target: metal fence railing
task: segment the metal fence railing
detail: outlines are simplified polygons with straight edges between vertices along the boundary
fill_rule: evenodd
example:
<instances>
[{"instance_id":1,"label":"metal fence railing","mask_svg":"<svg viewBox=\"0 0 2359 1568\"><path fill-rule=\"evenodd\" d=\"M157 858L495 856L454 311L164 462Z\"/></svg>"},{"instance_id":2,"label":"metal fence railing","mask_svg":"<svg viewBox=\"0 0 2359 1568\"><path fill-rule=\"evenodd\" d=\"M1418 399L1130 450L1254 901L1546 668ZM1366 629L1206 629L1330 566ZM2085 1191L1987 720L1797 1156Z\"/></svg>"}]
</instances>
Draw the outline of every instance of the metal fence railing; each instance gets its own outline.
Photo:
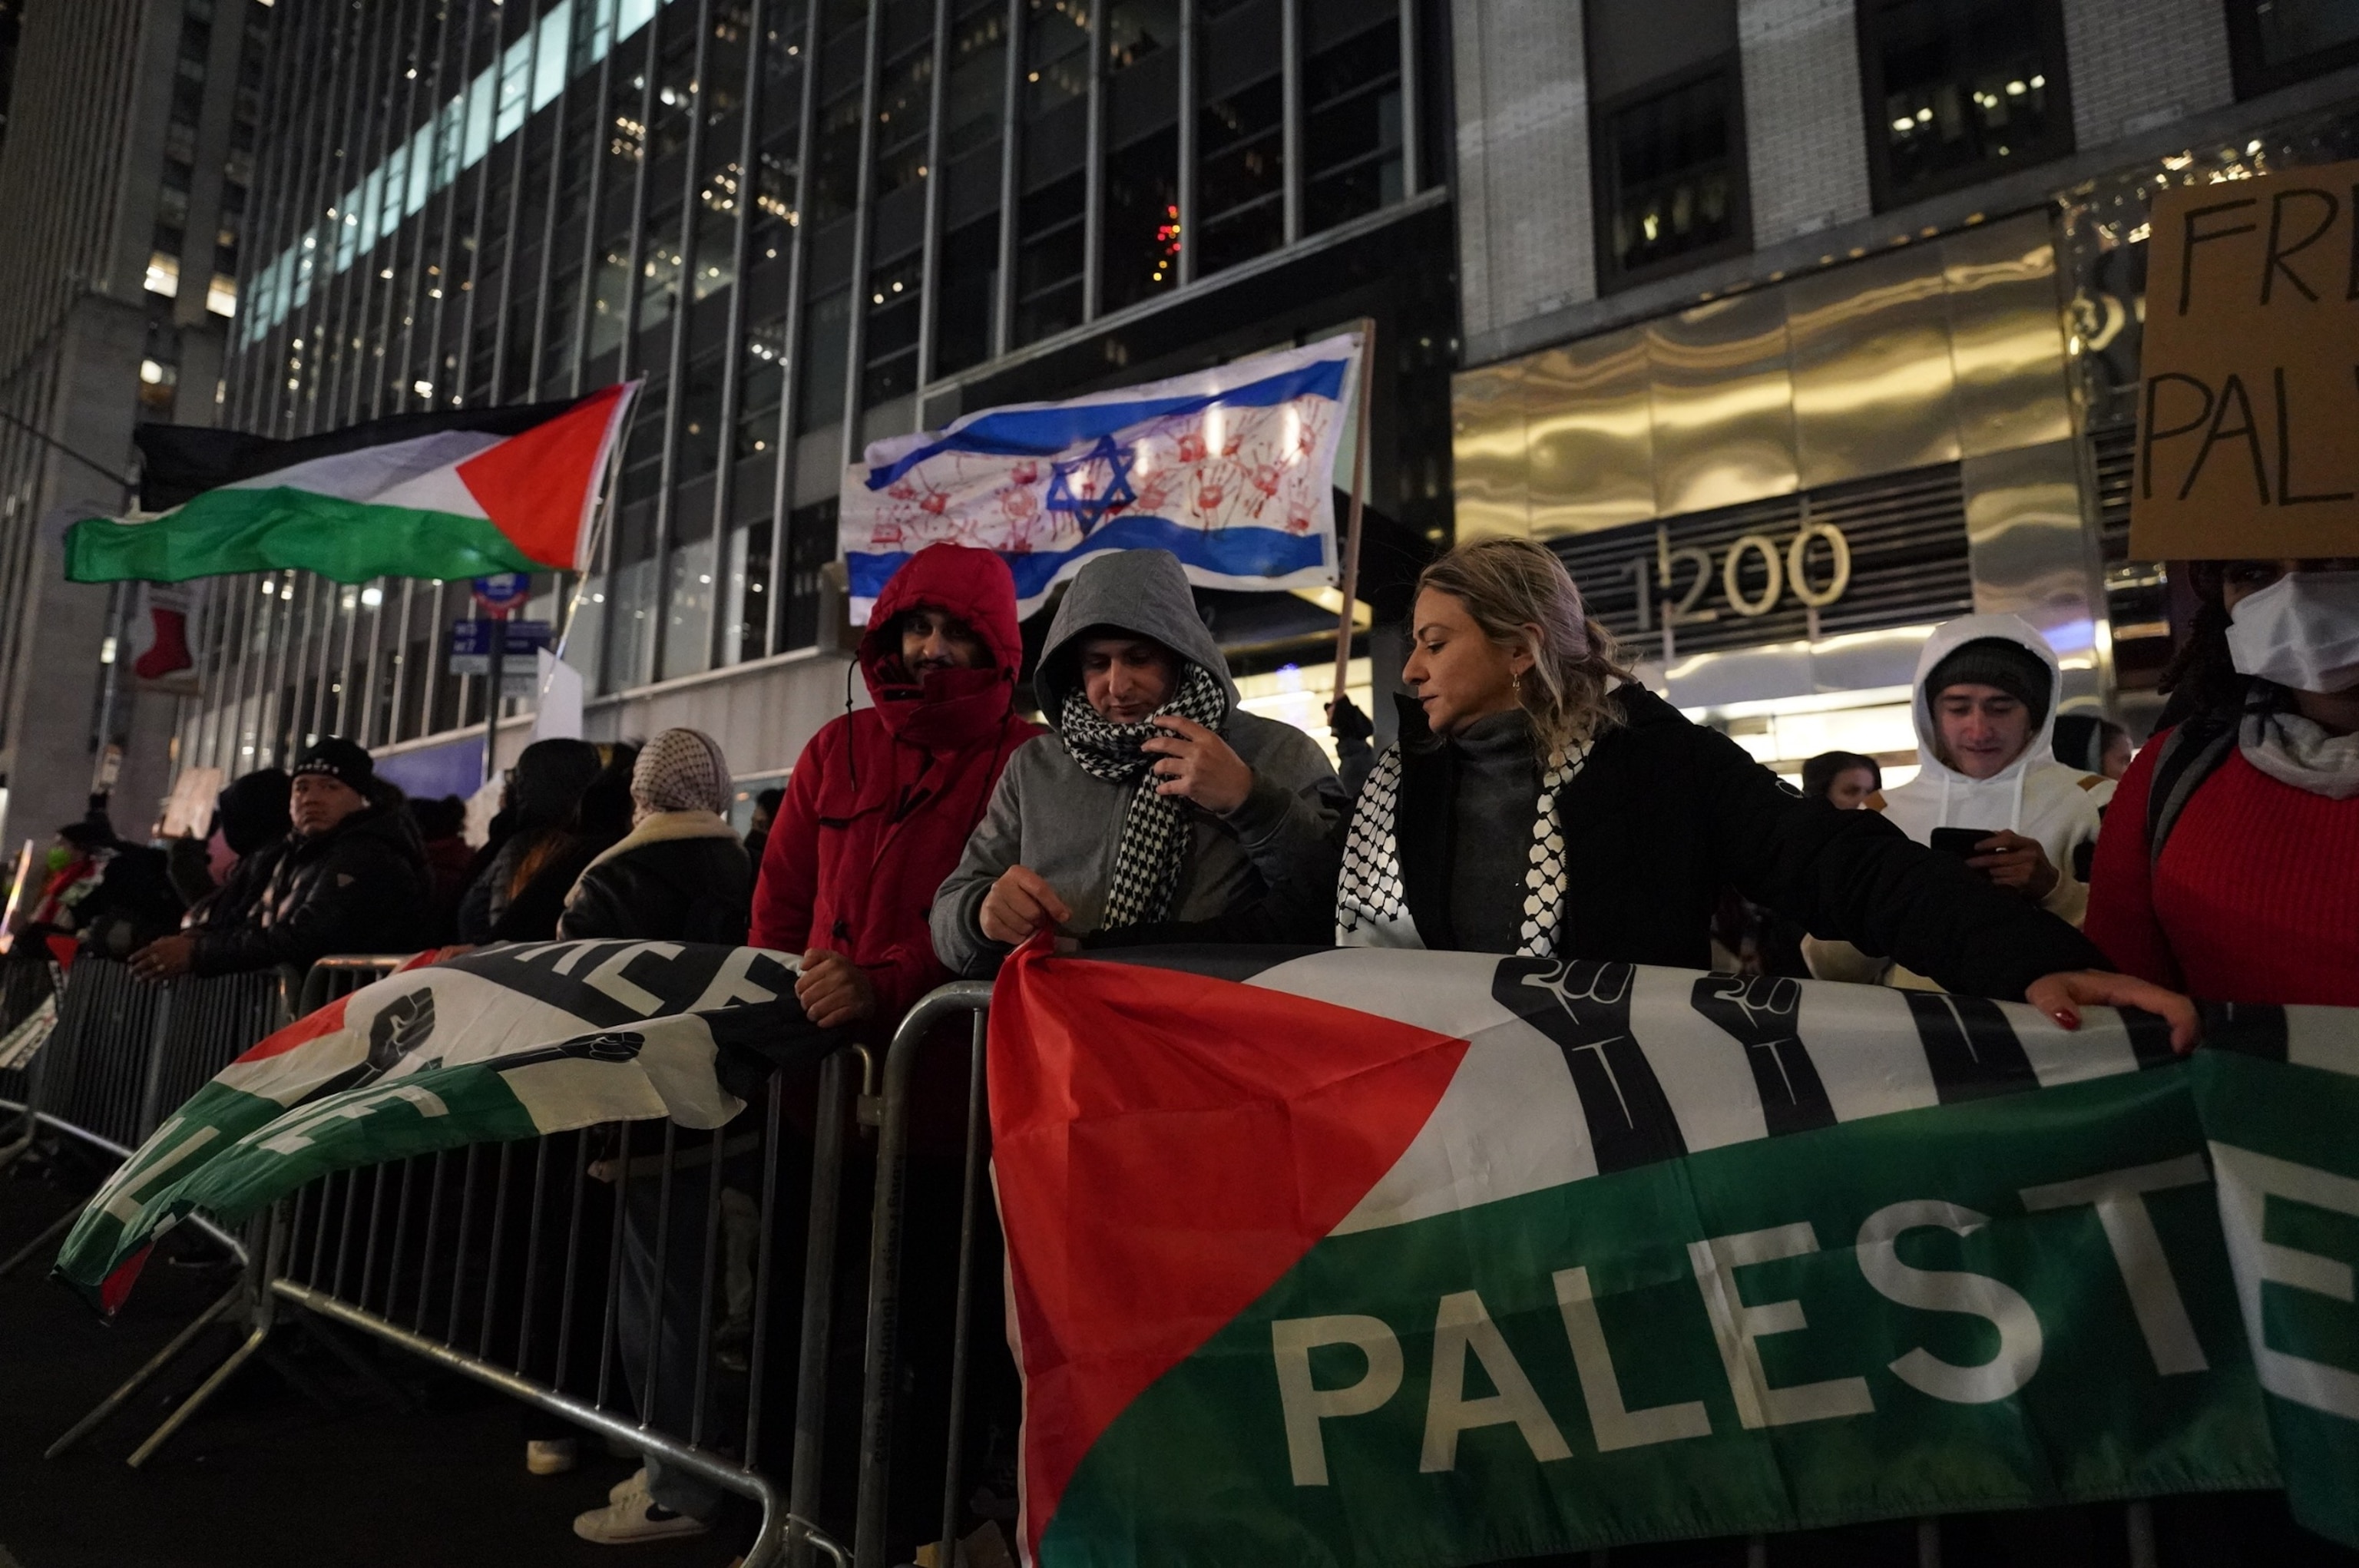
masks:
<instances>
[{"instance_id":1,"label":"metal fence railing","mask_svg":"<svg viewBox=\"0 0 2359 1568\"><path fill-rule=\"evenodd\" d=\"M892 1527L892 1469L902 1408L917 1402L905 1397L902 1372L907 1349L902 1271L911 1209L908 1180L911 1116L920 1058L940 1027L963 1014L970 1016L956 1223L955 1263L951 1276L947 1388L940 1407L941 1469L940 1530L932 1538L940 1564L953 1564L962 1498L979 1201L986 1136L984 1042L992 986L968 980L941 986L920 1000L899 1027L887 1054L879 1126L875 1202L873 1206L853 1558L855 1568L885 1568Z\"/></svg>"},{"instance_id":2,"label":"metal fence railing","mask_svg":"<svg viewBox=\"0 0 2359 1568\"><path fill-rule=\"evenodd\" d=\"M38 956L21 952L0 958L0 1041L8 1041L19 1027L46 1007L54 1018L57 984L54 967L45 953ZM0 1169L4 1169L30 1146L38 1122L30 1105L30 1073L28 1058L24 1065L0 1065L0 1106L12 1107L5 1121L0 1123Z\"/></svg>"},{"instance_id":3,"label":"metal fence railing","mask_svg":"<svg viewBox=\"0 0 2359 1568\"><path fill-rule=\"evenodd\" d=\"M184 1101L237 1056L287 1020L283 981L274 971L155 983L138 980L122 962L83 955L66 970L57 994L57 1018L47 1040L17 1073L21 1093L0 1103L16 1115L17 1132L0 1145L0 1169L22 1153L43 1128L113 1158L126 1158ZM42 1252L71 1225L71 1212L0 1263L1 1277ZM200 1220L198 1225L236 1255L244 1251L239 1242Z\"/></svg>"},{"instance_id":4,"label":"metal fence railing","mask_svg":"<svg viewBox=\"0 0 2359 1568\"><path fill-rule=\"evenodd\" d=\"M56 1028L30 1062L20 1105L27 1137L41 1127L105 1154L125 1159L194 1094L240 1055L293 1018L288 997L304 985L301 977L276 970L157 983L137 980L121 963L84 955L64 975ZM50 1446L50 1457L63 1452L113 1416L145 1385L188 1350L212 1323L245 1319L249 1330L244 1343L130 1455L138 1466L190 1418L266 1340L271 1329L264 1291L265 1264L242 1239L195 1215L190 1227L216 1242L241 1265L238 1280L190 1321L168 1345ZM1 1276L47 1251L79 1215L71 1210L0 1265ZM322 961L369 980L390 972L407 959L369 957Z\"/></svg>"},{"instance_id":5,"label":"metal fence railing","mask_svg":"<svg viewBox=\"0 0 2359 1568\"><path fill-rule=\"evenodd\" d=\"M476 1145L328 1176L283 1201L274 1217L265 1293L635 1446L674 1486L744 1497L763 1518L745 1568L819 1553L842 1564L846 1552L819 1523L847 1124L869 1053L853 1046L832 1053L814 1072L778 1070L734 1122L710 1133L685 1133L674 1124L617 1124L497 1145ZM768 1397L791 1345L791 1427L778 1432ZM810 1108L807 1131L785 1113L789 1100ZM788 1458L786 1485L775 1479L779 1447ZM799 1296L788 1284L799 1261Z\"/></svg>"}]
</instances>

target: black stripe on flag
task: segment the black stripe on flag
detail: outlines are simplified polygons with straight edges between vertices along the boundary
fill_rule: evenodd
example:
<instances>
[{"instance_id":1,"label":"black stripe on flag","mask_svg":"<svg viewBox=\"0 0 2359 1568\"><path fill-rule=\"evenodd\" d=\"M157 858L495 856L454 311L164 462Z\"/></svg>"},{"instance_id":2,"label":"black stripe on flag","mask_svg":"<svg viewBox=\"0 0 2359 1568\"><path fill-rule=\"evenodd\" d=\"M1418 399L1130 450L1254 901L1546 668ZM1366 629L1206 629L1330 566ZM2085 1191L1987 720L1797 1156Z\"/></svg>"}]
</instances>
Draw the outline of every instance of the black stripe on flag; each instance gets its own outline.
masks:
<instances>
[{"instance_id":1,"label":"black stripe on flag","mask_svg":"<svg viewBox=\"0 0 2359 1568\"><path fill-rule=\"evenodd\" d=\"M2288 1061L2288 1032L2286 1013L2281 1006L2207 1002L2201 1006L2202 1042L2208 1048L2224 1050L2281 1062ZM2154 1020L2161 1034L2164 1061L2177 1060L2169 1054L2168 1030L2158 1018ZM2135 1015L2125 1009L2125 1019L2152 1015ZM2145 1050L2140 1050L2141 1065L2147 1065Z\"/></svg>"},{"instance_id":2,"label":"black stripe on flag","mask_svg":"<svg viewBox=\"0 0 2359 1568\"><path fill-rule=\"evenodd\" d=\"M140 501L143 511L159 512L179 505L204 491L309 461L451 430L471 430L505 437L521 433L569 411L580 399L567 399L538 404L401 413L307 437L279 440L231 430L150 423L138 426L132 438L141 455Z\"/></svg>"},{"instance_id":3,"label":"black stripe on flag","mask_svg":"<svg viewBox=\"0 0 2359 1568\"><path fill-rule=\"evenodd\" d=\"M1794 980L1781 976L1708 975L1697 978L1690 996L1693 1008L1740 1043L1756 1083L1767 1130L1773 1136L1833 1126L1837 1119L1824 1086L1799 1035L1799 986Z\"/></svg>"},{"instance_id":4,"label":"black stripe on flag","mask_svg":"<svg viewBox=\"0 0 2359 1568\"><path fill-rule=\"evenodd\" d=\"M2027 1054L1998 1005L1985 998L1910 990L1904 991L1941 1104L2038 1088L2038 1081Z\"/></svg>"},{"instance_id":5,"label":"black stripe on flag","mask_svg":"<svg viewBox=\"0 0 2359 1568\"><path fill-rule=\"evenodd\" d=\"M1676 1116L1647 1057L1630 1030L1636 970L1630 964L1506 958L1494 970L1493 998L1560 1045L1582 1102L1599 1172L1603 1173L1684 1156L1687 1150Z\"/></svg>"}]
</instances>

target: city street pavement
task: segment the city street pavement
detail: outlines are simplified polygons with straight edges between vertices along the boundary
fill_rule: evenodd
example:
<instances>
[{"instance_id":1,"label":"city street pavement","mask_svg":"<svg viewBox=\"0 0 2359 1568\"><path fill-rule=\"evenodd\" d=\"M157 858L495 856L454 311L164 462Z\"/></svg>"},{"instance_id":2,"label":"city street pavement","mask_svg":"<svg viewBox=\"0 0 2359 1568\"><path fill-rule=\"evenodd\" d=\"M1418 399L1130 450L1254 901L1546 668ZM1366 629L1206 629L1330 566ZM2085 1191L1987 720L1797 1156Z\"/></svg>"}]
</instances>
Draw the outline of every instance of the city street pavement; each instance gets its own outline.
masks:
<instances>
[{"instance_id":1,"label":"city street pavement","mask_svg":"<svg viewBox=\"0 0 2359 1568\"><path fill-rule=\"evenodd\" d=\"M573 1536L570 1521L634 1467L589 1438L582 1467L569 1476L532 1477L523 1469L524 1406L406 1356L371 1352L372 1358L418 1407L403 1415L321 1349L288 1334L288 1350L336 1399L332 1415L255 1361L140 1471L123 1460L233 1341L228 1327L79 1447L52 1462L40 1456L51 1442L230 1283L223 1266L166 1259L168 1237L117 1320L107 1324L45 1275L46 1257L0 1281L0 1568L465 1568L511 1564L554 1568L722 1568L745 1542L723 1534L621 1548L594 1546ZM16 1249L76 1201L48 1172L0 1175L0 1258Z\"/></svg>"}]
</instances>

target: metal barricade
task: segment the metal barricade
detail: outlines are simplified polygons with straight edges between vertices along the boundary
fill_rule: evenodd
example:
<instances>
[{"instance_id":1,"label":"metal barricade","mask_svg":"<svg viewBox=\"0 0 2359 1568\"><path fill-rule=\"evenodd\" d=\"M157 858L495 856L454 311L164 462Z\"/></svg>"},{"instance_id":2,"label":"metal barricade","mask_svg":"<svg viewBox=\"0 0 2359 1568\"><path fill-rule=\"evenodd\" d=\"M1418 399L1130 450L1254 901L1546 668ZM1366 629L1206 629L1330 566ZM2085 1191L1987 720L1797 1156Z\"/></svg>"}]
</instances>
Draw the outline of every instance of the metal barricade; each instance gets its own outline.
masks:
<instances>
[{"instance_id":1,"label":"metal barricade","mask_svg":"<svg viewBox=\"0 0 2359 1568\"><path fill-rule=\"evenodd\" d=\"M23 1023L48 1004L53 1016L57 980L53 964L43 955L38 958L21 952L0 959L0 1041L5 1041ZM38 1123L32 1097L32 1066L29 1061L19 1066L0 1067L0 1110L12 1113L0 1134L0 1170L4 1170L30 1145Z\"/></svg>"},{"instance_id":2,"label":"metal barricade","mask_svg":"<svg viewBox=\"0 0 2359 1568\"><path fill-rule=\"evenodd\" d=\"M99 1000L61 1015L58 1033L34 1062L39 1072L26 1114L124 1158L221 1070L270 1033L315 1008L294 1001L321 990L339 996L392 973L408 961L405 955L338 955L320 960L308 974L283 968L152 984L133 981L122 964L83 958L68 975L67 996L82 985ZM179 1356L215 1321L244 1320L247 1337L128 1457L133 1468L141 1465L253 1356L262 1351L275 1325L271 1299L263 1286L273 1267L245 1243L198 1214L190 1224L219 1243L243 1265L238 1281L183 1328L166 1346L49 1446L46 1457L56 1457L110 1418L141 1388ZM92 1100L106 1116L123 1113L120 1084L134 1071L142 1085L127 1144L47 1107L72 1105L71 1086L80 1083L87 1066L95 1085ZM137 1009L143 998L124 998L125 985L147 993L146 1027L107 1035L84 1027L68 1034L69 1017L120 1024L116 1009ZM0 1267L4 1275L70 1226L78 1214L71 1212ZM52 1093L47 1086L54 1075L70 1088Z\"/></svg>"},{"instance_id":3,"label":"metal barricade","mask_svg":"<svg viewBox=\"0 0 2359 1568\"><path fill-rule=\"evenodd\" d=\"M398 971L414 958L415 954L331 955L319 960L299 976L288 972L283 980L294 1003L289 1012L293 1018L306 1017L336 999L347 996Z\"/></svg>"},{"instance_id":4,"label":"metal barricade","mask_svg":"<svg viewBox=\"0 0 2359 1568\"><path fill-rule=\"evenodd\" d=\"M687 1133L673 1124L620 1124L423 1155L328 1176L282 1201L274 1216L262 1329L273 1301L368 1335L643 1451L654 1468L753 1503L764 1521L745 1568L819 1552L842 1564L848 1553L817 1524L846 1136L856 1083L866 1099L869 1052L857 1046L834 1051L819 1068L808 1136L785 1114L790 1092L810 1083L810 1072L775 1071L744 1114L712 1133ZM796 1345L787 1486L775 1482L764 1405L775 1352ZM803 1242L799 1311L778 1277L798 1230Z\"/></svg>"},{"instance_id":5,"label":"metal barricade","mask_svg":"<svg viewBox=\"0 0 2359 1568\"><path fill-rule=\"evenodd\" d=\"M869 1255L869 1284L853 1559L855 1568L884 1568L886 1559L888 1489L895 1437L895 1408L902 1336L901 1265L907 1214L911 1099L921 1052L936 1027L962 1013L971 1014L956 1263L952 1287L952 1326L945 1424L947 1435L937 1561L946 1568L954 1563L962 1480L962 1443L966 1422L977 1210L987 1128L984 1117L984 1043L991 985L963 980L939 988L923 997L902 1022L888 1051L879 1122L876 1186Z\"/></svg>"}]
</instances>

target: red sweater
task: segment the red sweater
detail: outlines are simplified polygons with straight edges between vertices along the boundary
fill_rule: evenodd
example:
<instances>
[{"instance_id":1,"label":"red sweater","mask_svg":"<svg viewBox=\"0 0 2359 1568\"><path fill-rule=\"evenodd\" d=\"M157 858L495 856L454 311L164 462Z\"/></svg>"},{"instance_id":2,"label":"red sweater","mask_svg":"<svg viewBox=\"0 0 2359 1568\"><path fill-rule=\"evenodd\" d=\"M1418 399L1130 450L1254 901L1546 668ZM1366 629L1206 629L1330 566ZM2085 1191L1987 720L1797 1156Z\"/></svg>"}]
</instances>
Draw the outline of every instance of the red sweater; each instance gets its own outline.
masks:
<instances>
[{"instance_id":1,"label":"red sweater","mask_svg":"<svg viewBox=\"0 0 2359 1568\"><path fill-rule=\"evenodd\" d=\"M2107 812L2094 859L2084 931L2123 971L2212 1001L2359 1006L2359 798L2333 800L2271 779L2235 751L2196 789L2169 834L2151 877L2146 833L2150 781L2159 746L2148 745L2123 779Z\"/></svg>"}]
</instances>

